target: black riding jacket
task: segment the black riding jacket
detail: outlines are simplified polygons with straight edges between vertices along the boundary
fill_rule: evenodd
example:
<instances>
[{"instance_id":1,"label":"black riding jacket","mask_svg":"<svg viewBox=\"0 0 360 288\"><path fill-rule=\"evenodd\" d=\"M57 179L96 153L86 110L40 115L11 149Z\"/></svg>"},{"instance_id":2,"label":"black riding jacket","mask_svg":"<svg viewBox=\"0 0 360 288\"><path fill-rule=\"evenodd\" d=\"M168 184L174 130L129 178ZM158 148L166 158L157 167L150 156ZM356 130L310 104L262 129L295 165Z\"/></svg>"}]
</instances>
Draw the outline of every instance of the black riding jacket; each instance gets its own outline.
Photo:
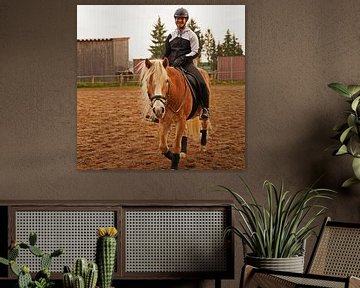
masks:
<instances>
[{"instance_id":1,"label":"black riding jacket","mask_svg":"<svg viewBox=\"0 0 360 288\"><path fill-rule=\"evenodd\" d=\"M192 30L187 27L182 31L177 29L167 36L165 44L165 50L164 57L167 57L171 66L172 66L175 60L179 58L181 65L185 65L189 63L198 56L199 45L199 41L197 36Z\"/></svg>"}]
</instances>

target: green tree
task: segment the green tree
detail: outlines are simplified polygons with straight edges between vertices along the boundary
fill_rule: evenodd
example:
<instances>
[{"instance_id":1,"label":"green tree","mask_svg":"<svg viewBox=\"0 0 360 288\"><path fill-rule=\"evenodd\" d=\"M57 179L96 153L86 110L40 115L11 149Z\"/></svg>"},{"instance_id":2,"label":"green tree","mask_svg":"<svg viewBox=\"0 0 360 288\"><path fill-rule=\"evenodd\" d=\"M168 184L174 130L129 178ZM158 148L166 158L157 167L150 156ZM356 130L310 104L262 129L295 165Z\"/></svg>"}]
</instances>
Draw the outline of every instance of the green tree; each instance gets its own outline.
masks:
<instances>
[{"instance_id":1,"label":"green tree","mask_svg":"<svg viewBox=\"0 0 360 288\"><path fill-rule=\"evenodd\" d=\"M222 44L222 50L224 54L224 56L233 56L232 53L232 48L233 44L232 41L232 37L229 29L228 29L224 37L224 42Z\"/></svg>"},{"instance_id":2,"label":"green tree","mask_svg":"<svg viewBox=\"0 0 360 288\"><path fill-rule=\"evenodd\" d=\"M211 70L216 70L217 66L217 52L215 40L213 35L210 29L208 29L204 36L204 51L208 62L211 68Z\"/></svg>"},{"instance_id":3,"label":"green tree","mask_svg":"<svg viewBox=\"0 0 360 288\"><path fill-rule=\"evenodd\" d=\"M218 52L218 56L239 56L243 55L243 51L239 42L238 43L238 38L236 38L235 34L231 34L229 29L228 29L224 37L224 41L221 45L220 42L217 47Z\"/></svg>"},{"instance_id":4,"label":"green tree","mask_svg":"<svg viewBox=\"0 0 360 288\"><path fill-rule=\"evenodd\" d=\"M217 56L226 56L224 50L223 51L223 46L218 40L217 48L216 46Z\"/></svg>"},{"instance_id":5,"label":"green tree","mask_svg":"<svg viewBox=\"0 0 360 288\"><path fill-rule=\"evenodd\" d=\"M154 28L151 33L152 40L153 45L150 45L150 49L148 49L151 53L151 58L161 58L163 55L165 47L165 41L167 36L166 35L165 24L162 23L160 18L158 15L158 19L156 24L154 24Z\"/></svg>"},{"instance_id":6,"label":"green tree","mask_svg":"<svg viewBox=\"0 0 360 288\"><path fill-rule=\"evenodd\" d=\"M188 25L189 29L190 29L198 36L199 42L199 59L201 59L201 54L203 49L204 41L204 36L203 36L199 27L196 22L196 21L191 18L190 19Z\"/></svg>"},{"instance_id":7,"label":"green tree","mask_svg":"<svg viewBox=\"0 0 360 288\"><path fill-rule=\"evenodd\" d=\"M235 37L235 34L233 34L232 37L232 44L231 46L233 50L233 52L232 50L233 56L241 56L243 55L243 51L241 46L239 42L238 43L238 38Z\"/></svg>"}]
</instances>

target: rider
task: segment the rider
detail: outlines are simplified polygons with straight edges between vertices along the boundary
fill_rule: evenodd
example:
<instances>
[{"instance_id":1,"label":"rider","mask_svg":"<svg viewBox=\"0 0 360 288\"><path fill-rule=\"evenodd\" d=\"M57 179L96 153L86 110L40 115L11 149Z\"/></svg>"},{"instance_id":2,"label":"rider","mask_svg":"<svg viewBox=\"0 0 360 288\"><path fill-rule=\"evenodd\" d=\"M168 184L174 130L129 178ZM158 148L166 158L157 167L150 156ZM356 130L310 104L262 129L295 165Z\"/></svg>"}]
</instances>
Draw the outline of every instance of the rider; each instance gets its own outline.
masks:
<instances>
[{"instance_id":1,"label":"rider","mask_svg":"<svg viewBox=\"0 0 360 288\"><path fill-rule=\"evenodd\" d=\"M199 40L196 34L190 29L186 27L186 23L189 19L189 15L187 10L183 8L178 8L174 14L175 22L177 29L167 36L165 44L165 51L164 56L169 59L170 66L182 68L191 74L196 78L200 88L200 101L203 109L199 119L205 120L209 118L209 92L205 80L198 69L193 63L193 61L199 54Z\"/></svg>"}]
</instances>

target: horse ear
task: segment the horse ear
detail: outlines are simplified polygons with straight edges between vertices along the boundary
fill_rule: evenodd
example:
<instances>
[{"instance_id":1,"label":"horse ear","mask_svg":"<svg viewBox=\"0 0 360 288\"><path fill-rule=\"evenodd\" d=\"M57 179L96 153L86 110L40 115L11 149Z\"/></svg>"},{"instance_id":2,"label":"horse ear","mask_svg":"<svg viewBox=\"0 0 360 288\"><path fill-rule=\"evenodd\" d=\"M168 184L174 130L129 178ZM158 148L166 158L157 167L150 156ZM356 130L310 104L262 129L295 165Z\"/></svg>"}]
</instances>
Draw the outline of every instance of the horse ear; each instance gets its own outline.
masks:
<instances>
[{"instance_id":1,"label":"horse ear","mask_svg":"<svg viewBox=\"0 0 360 288\"><path fill-rule=\"evenodd\" d=\"M152 64L150 60L147 58L145 60L145 64L148 69L150 68Z\"/></svg>"},{"instance_id":2,"label":"horse ear","mask_svg":"<svg viewBox=\"0 0 360 288\"><path fill-rule=\"evenodd\" d=\"M168 58L166 57L164 57L163 62L164 69L165 67L166 69L169 64Z\"/></svg>"}]
</instances>

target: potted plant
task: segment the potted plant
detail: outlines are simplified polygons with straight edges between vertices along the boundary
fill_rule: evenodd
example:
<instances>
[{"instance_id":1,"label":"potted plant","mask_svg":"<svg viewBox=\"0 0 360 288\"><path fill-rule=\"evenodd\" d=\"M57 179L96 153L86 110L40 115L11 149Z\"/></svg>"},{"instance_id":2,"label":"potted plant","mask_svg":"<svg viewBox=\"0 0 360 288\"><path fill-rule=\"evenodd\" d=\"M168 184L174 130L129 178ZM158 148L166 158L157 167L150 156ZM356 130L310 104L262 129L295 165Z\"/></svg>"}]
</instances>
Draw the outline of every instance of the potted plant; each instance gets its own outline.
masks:
<instances>
[{"instance_id":1,"label":"potted plant","mask_svg":"<svg viewBox=\"0 0 360 288\"><path fill-rule=\"evenodd\" d=\"M37 237L36 233L30 233L29 239L29 243L22 242L16 243L12 243L9 249L8 254L8 259L6 258L0 257L0 263L10 266L11 270L18 278L17 288L49 288L54 286L54 282L50 278L51 273L50 271L50 267L53 258L62 255L64 251L63 249L58 249L50 253L45 253L36 245L37 241ZM20 249L27 250L32 254L40 258L40 264L41 270L37 272L33 280L30 272L30 268L25 265L21 265L16 262L20 252Z\"/></svg>"},{"instance_id":2,"label":"potted plant","mask_svg":"<svg viewBox=\"0 0 360 288\"><path fill-rule=\"evenodd\" d=\"M350 110L346 113L348 114L346 122L342 123L334 128L337 133L335 138L339 139L339 144L333 154L339 156L349 154L352 158L352 166L354 174L354 177L352 177L343 182L342 186L345 187L360 183L360 108L359 104L360 98L360 85L346 85L339 83L332 83L327 86L329 87L341 95L347 98L347 101L350 105Z\"/></svg>"},{"instance_id":3,"label":"potted plant","mask_svg":"<svg viewBox=\"0 0 360 288\"><path fill-rule=\"evenodd\" d=\"M232 226L226 229L226 233L232 232L242 240L244 247L244 253L245 263L257 267L275 270L297 272L303 273L304 263L304 252L305 242L314 232L316 225L316 221L324 212L326 207L318 204L318 200L325 199L331 199L331 195L334 191L327 189L304 188L294 193L285 190L283 183L279 189L267 179L263 184L267 194L267 201L266 205L261 205L256 199L254 194L243 180L245 189L252 201L248 201L238 193L226 187L220 186L230 193L235 199L234 210L240 215L239 227Z\"/></svg>"}]
</instances>

